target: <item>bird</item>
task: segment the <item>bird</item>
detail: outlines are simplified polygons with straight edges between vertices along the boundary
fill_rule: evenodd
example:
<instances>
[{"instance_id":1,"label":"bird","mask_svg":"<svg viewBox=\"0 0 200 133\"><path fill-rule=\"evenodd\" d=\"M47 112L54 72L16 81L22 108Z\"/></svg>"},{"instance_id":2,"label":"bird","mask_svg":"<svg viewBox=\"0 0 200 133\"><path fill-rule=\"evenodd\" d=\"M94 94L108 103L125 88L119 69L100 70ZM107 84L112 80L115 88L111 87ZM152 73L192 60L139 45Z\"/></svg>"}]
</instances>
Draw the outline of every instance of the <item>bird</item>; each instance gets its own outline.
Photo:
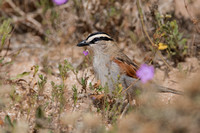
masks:
<instances>
[{"instance_id":1,"label":"bird","mask_svg":"<svg viewBox=\"0 0 200 133\"><path fill-rule=\"evenodd\" d=\"M136 73L140 66L139 64L134 61L133 61L125 54L122 51L117 45L117 44L111 36L104 32L95 32L91 34L90 34L87 38L76 45L79 47L84 47L89 46L93 52L93 66L95 75L98 80L100 80L101 85L103 86L107 85L109 89L109 94L113 95L112 94L116 87L116 83L121 83L122 86L125 91L126 89L126 95L132 97L129 99L134 99L136 91L136 90L141 88L142 84L140 80L137 76ZM177 90L161 86L156 84L157 83L152 83L149 87L153 88L159 92L164 92L178 94L182 94L182 92Z\"/></svg>"}]
</instances>

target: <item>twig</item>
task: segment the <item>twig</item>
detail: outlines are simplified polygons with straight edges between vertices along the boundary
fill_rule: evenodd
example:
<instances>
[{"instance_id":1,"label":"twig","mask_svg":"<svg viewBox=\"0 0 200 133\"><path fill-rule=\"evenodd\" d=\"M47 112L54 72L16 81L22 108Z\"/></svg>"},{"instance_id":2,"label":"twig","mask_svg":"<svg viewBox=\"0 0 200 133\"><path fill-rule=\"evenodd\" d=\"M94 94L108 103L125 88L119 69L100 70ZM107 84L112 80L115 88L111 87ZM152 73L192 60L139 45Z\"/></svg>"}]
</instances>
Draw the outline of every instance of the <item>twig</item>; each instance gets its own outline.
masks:
<instances>
[{"instance_id":1,"label":"twig","mask_svg":"<svg viewBox=\"0 0 200 133\"><path fill-rule=\"evenodd\" d=\"M192 16L190 13L188 9L188 7L185 0L184 1L185 7L188 14L191 20L195 26L195 27L198 33L199 32L200 34L200 27L199 29L198 24L200 21Z\"/></svg>"},{"instance_id":2,"label":"twig","mask_svg":"<svg viewBox=\"0 0 200 133\"><path fill-rule=\"evenodd\" d=\"M193 20L194 18L194 16L193 18L189 11L187 7L186 1L184 0L185 7L188 14Z\"/></svg>"},{"instance_id":3,"label":"twig","mask_svg":"<svg viewBox=\"0 0 200 133\"><path fill-rule=\"evenodd\" d=\"M45 35L43 28L42 30L42 25L36 20L34 19L35 15L36 17L37 15L42 13L42 9L39 9L35 12L27 14L22 10L14 4L12 0L6 0L7 3L11 6L13 10L17 12L21 17L17 17L17 16L12 17L12 19L15 23L17 22L21 22L23 23L29 27L33 28L34 29L40 33L44 35ZM23 21L27 20L29 23Z\"/></svg>"},{"instance_id":4,"label":"twig","mask_svg":"<svg viewBox=\"0 0 200 133\"><path fill-rule=\"evenodd\" d=\"M6 1L12 8L14 10L22 16L26 15L25 14L22 10L15 5L12 0L6 0Z\"/></svg>"},{"instance_id":5,"label":"twig","mask_svg":"<svg viewBox=\"0 0 200 133\"><path fill-rule=\"evenodd\" d=\"M122 94L125 92L134 85L135 85L136 82L140 80L138 79L136 79L136 80L132 82L130 86L128 86L124 91L123 89Z\"/></svg>"},{"instance_id":6,"label":"twig","mask_svg":"<svg viewBox=\"0 0 200 133\"><path fill-rule=\"evenodd\" d=\"M141 24L142 24L142 28L150 42L151 42L152 46L157 47L153 42L148 34L146 30L146 28L144 24L144 20L142 10L140 6L140 4L139 0L137 0L136 3L140 16Z\"/></svg>"},{"instance_id":7,"label":"twig","mask_svg":"<svg viewBox=\"0 0 200 133\"><path fill-rule=\"evenodd\" d=\"M196 35L194 33L192 39L191 51L191 55L194 55L194 41L196 37Z\"/></svg>"},{"instance_id":8,"label":"twig","mask_svg":"<svg viewBox=\"0 0 200 133\"><path fill-rule=\"evenodd\" d=\"M172 69L172 67L167 63L159 51L158 54L158 55L167 66L171 71Z\"/></svg>"},{"instance_id":9,"label":"twig","mask_svg":"<svg viewBox=\"0 0 200 133\"><path fill-rule=\"evenodd\" d=\"M121 114L119 119L123 119L122 118L127 111L129 106L129 102L124 109L122 113L123 114Z\"/></svg>"}]
</instances>

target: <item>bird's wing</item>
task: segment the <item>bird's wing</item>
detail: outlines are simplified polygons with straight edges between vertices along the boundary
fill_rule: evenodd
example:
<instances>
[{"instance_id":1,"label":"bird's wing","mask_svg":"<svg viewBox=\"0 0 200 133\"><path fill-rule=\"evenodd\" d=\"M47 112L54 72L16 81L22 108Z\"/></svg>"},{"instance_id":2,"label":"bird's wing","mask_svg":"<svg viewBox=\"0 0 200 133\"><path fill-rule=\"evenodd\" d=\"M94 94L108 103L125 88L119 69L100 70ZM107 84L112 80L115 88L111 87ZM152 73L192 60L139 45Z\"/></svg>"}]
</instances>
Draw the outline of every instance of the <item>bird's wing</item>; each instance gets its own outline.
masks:
<instances>
[{"instance_id":1,"label":"bird's wing","mask_svg":"<svg viewBox=\"0 0 200 133\"><path fill-rule=\"evenodd\" d=\"M122 54L115 56L112 57L111 60L116 63L119 67L121 72L124 73L125 73L130 77L137 79L139 78L136 76L136 72L139 68L139 66L135 61L131 61L126 55L122 53ZM159 92L166 93L170 93L182 95L184 94L183 92L173 89L157 85L158 84L153 83L151 87L158 91Z\"/></svg>"},{"instance_id":2,"label":"bird's wing","mask_svg":"<svg viewBox=\"0 0 200 133\"><path fill-rule=\"evenodd\" d=\"M119 66L122 73L125 73L129 76L134 78L138 78L136 75L136 71L138 70L138 66L137 63L132 62L125 54L121 54L120 56L116 56L111 58L111 60L117 64Z\"/></svg>"}]
</instances>

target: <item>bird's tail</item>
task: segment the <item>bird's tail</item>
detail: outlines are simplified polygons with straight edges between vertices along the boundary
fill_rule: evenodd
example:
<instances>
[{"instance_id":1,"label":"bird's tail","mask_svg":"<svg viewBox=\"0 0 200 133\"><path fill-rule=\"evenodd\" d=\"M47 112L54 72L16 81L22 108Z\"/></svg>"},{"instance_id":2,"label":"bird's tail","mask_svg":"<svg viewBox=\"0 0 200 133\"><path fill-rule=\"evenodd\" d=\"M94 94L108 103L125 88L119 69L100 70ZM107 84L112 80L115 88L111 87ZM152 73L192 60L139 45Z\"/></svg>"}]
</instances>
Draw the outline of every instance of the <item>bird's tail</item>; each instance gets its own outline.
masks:
<instances>
[{"instance_id":1,"label":"bird's tail","mask_svg":"<svg viewBox=\"0 0 200 133\"><path fill-rule=\"evenodd\" d=\"M165 93L171 93L181 95L185 94L181 91L177 90L166 87L161 86L157 85L155 86L157 87L155 87L158 92Z\"/></svg>"}]
</instances>

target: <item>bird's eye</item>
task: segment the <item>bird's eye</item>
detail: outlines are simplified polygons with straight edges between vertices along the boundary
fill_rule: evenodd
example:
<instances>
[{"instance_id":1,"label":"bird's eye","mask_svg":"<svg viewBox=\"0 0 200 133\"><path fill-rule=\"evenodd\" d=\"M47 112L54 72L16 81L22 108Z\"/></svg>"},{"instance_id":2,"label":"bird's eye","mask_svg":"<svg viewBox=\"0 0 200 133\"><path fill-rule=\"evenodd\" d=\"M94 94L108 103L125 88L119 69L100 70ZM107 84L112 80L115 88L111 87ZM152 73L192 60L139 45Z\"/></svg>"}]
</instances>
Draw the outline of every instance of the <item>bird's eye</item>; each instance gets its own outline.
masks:
<instances>
[{"instance_id":1,"label":"bird's eye","mask_svg":"<svg viewBox=\"0 0 200 133\"><path fill-rule=\"evenodd\" d=\"M95 44L95 42L99 41L97 40L99 39L95 38L91 41L90 42L91 44Z\"/></svg>"}]
</instances>

